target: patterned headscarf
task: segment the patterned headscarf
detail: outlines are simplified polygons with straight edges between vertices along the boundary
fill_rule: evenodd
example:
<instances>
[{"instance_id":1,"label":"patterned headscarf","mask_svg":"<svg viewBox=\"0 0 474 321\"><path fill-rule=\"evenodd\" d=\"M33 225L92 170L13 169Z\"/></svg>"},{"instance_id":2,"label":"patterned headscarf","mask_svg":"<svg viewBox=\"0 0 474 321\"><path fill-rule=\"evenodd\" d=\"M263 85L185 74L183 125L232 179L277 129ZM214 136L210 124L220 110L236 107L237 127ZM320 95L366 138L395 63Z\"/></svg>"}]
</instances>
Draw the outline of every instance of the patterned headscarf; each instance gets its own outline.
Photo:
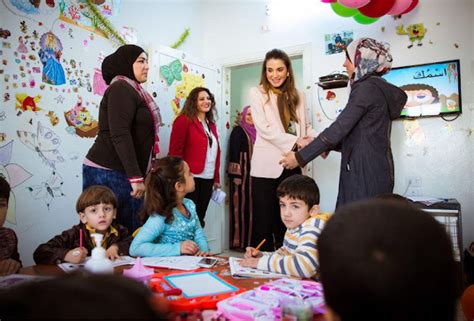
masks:
<instances>
[{"instance_id":1,"label":"patterned headscarf","mask_svg":"<svg viewBox=\"0 0 474 321\"><path fill-rule=\"evenodd\" d=\"M250 109L250 106L247 106L243 108L241 116L240 125L249 136L251 139L253 143L255 143L256 135L256 129L254 125L246 122L246 116Z\"/></svg>"},{"instance_id":2,"label":"patterned headscarf","mask_svg":"<svg viewBox=\"0 0 474 321\"><path fill-rule=\"evenodd\" d=\"M390 71L392 63L392 57L387 46L371 38L361 38L354 41L347 47L347 55L355 67L354 73L350 83L351 84L364 77L365 75L372 74L382 75Z\"/></svg>"}]
</instances>

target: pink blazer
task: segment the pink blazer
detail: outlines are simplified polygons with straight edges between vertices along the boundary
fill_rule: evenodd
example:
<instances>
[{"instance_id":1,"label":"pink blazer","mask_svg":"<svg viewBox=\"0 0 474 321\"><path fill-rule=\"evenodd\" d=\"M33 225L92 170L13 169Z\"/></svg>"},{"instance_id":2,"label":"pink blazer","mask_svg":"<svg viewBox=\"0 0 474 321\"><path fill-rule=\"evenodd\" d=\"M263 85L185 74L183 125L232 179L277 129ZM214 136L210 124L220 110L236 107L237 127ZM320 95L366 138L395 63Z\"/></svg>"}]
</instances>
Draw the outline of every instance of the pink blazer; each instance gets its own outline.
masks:
<instances>
[{"instance_id":1,"label":"pink blazer","mask_svg":"<svg viewBox=\"0 0 474 321\"><path fill-rule=\"evenodd\" d=\"M278 178L283 171L283 167L279 163L283 153L291 150L296 142L298 137L310 136L317 137L317 132L311 128L307 115L307 111L304 94L299 91L300 100L297 109L298 124L296 128L297 132L297 136L286 133L280 119L277 103L277 97L272 91L268 94L264 92L262 86L250 88L250 103L253 121L257 130L257 134L251 162L251 176L265 178Z\"/></svg>"}]
</instances>

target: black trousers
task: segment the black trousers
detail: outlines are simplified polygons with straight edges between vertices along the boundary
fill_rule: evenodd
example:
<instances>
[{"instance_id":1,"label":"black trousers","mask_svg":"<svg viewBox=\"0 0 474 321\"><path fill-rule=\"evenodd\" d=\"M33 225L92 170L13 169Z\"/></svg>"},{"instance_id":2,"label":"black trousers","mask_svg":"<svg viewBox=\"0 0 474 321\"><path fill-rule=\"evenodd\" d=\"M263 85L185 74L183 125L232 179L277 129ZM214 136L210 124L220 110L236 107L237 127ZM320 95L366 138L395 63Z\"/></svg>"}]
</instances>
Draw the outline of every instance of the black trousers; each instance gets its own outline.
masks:
<instances>
[{"instance_id":1,"label":"black trousers","mask_svg":"<svg viewBox=\"0 0 474 321\"><path fill-rule=\"evenodd\" d=\"M276 179L252 177L252 192L253 214L252 229L251 246L256 247L264 238L266 241L261 248L262 251L273 251L282 245L286 228L281 219L279 205L279 200L276 194L277 189L280 183L287 177L297 174L301 174L301 169L297 168L292 170L284 170L280 176Z\"/></svg>"},{"instance_id":2,"label":"black trousers","mask_svg":"<svg viewBox=\"0 0 474 321\"><path fill-rule=\"evenodd\" d=\"M205 224L204 220L213 189L214 179L208 179L198 178L194 177L195 185L195 191L191 193L188 193L185 197L192 200L196 205L196 210L202 227L204 228Z\"/></svg>"}]
</instances>

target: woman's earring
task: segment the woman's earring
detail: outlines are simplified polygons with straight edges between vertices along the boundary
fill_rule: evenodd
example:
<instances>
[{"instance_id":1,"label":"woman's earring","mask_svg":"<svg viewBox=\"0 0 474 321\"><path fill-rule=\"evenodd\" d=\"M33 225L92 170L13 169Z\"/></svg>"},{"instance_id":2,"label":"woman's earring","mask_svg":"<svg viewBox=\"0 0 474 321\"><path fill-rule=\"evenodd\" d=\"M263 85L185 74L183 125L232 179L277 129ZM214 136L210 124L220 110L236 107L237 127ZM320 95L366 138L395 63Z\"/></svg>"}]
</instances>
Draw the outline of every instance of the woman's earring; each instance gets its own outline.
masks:
<instances>
[{"instance_id":1,"label":"woman's earring","mask_svg":"<svg viewBox=\"0 0 474 321\"><path fill-rule=\"evenodd\" d=\"M287 72L287 77L289 77L289 72Z\"/></svg>"}]
</instances>

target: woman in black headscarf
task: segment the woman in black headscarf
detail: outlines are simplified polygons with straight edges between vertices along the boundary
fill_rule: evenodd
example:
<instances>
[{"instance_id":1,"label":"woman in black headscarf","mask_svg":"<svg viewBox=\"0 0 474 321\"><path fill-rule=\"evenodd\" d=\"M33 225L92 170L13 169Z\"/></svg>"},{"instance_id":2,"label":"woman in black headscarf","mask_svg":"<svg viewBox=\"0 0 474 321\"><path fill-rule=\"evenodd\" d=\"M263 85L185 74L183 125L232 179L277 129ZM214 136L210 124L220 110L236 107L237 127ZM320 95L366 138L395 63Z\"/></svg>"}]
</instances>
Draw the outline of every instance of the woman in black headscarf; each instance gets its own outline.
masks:
<instances>
[{"instance_id":1,"label":"woman in black headscarf","mask_svg":"<svg viewBox=\"0 0 474 321\"><path fill-rule=\"evenodd\" d=\"M109 86L105 93L100 105L99 114L99 130L97 138L86 156L83 166L83 189L93 185L105 185L112 189L118 198L117 221L128 228L132 233L140 224L137 214L142 204L142 199L145 189L143 182L144 177L150 168L151 160L159 151L158 129L162 124L158 106L140 84L146 82L148 73L148 64L147 55L142 48L134 45L124 45L114 53L106 57L102 64L102 72L104 80Z\"/></svg>"}]
</instances>

